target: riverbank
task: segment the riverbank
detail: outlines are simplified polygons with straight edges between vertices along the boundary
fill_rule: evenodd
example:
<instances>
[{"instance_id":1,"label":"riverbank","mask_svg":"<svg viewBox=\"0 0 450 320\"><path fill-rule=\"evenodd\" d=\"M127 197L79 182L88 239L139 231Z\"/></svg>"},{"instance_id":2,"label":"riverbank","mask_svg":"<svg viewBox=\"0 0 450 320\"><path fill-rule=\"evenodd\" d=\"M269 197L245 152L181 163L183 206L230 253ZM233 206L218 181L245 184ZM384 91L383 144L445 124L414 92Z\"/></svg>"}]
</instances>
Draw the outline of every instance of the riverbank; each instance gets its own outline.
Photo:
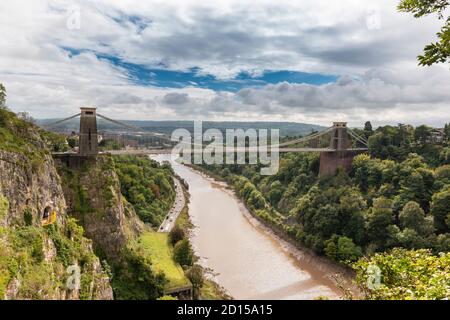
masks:
<instances>
[{"instance_id":1,"label":"riverbank","mask_svg":"<svg viewBox=\"0 0 450 320\"><path fill-rule=\"evenodd\" d=\"M202 167L194 165L186 165L190 168L202 174L205 178L210 180L214 183L221 185L222 188L237 200L241 208L241 211L251 225L260 230L277 241L284 252L297 261L307 271L312 274L325 273L333 284L341 293L339 298L346 299L358 299L361 295L359 290L354 281L355 274L353 270L348 267L331 260L324 256L319 256L310 249L305 247L293 239L281 229L273 225L269 225L266 221L253 212L245 204L237 195L235 191L224 178L208 171Z\"/></svg>"}]
</instances>

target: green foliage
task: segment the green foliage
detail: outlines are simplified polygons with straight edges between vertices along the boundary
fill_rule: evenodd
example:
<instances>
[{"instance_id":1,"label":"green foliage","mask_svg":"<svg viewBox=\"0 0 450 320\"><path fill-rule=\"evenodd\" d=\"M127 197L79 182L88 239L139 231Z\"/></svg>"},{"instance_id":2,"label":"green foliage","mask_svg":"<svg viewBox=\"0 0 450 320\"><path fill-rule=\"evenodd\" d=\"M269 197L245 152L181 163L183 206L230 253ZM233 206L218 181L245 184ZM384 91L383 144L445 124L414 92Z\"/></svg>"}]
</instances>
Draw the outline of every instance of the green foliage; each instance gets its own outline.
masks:
<instances>
[{"instance_id":1,"label":"green foliage","mask_svg":"<svg viewBox=\"0 0 450 320\"><path fill-rule=\"evenodd\" d=\"M192 266L194 261L194 254L190 243L188 239L184 239L180 241L174 246L173 255L174 260L182 266Z\"/></svg>"},{"instance_id":2,"label":"green foliage","mask_svg":"<svg viewBox=\"0 0 450 320\"><path fill-rule=\"evenodd\" d=\"M0 220L4 218L7 215L9 207L9 203L7 199L0 193Z\"/></svg>"},{"instance_id":3,"label":"green foliage","mask_svg":"<svg viewBox=\"0 0 450 320\"><path fill-rule=\"evenodd\" d=\"M95 257L95 256L91 251L87 249L87 242L83 235L84 231L82 227L78 225L75 219L69 218L67 222L66 229L64 232L58 224L53 224L46 227L46 230L50 238L53 242L57 250L57 256L64 266L67 267L76 263L82 265L87 264L91 264Z\"/></svg>"},{"instance_id":4,"label":"green foliage","mask_svg":"<svg viewBox=\"0 0 450 320\"><path fill-rule=\"evenodd\" d=\"M185 238L186 235L184 230L177 224L175 224L171 231L169 233L169 239L172 246L174 246L176 243Z\"/></svg>"},{"instance_id":5,"label":"green foliage","mask_svg":"<svg viewBox=\"0 0 450 320\"><path fill-rule=\"evenodd\" d=\"M433 195L431 206L431 213L434 218L434 222L436 229L440 232L448 232L450 229L450 186L445 189Z\"/></svg>"},{"instance_id":6,"label":"green foliage","mask_svg":"<svg viewBox=\"0 0 450 320\"><path fill-rule=\"evenodd\" d=\"M136 247L127 247L122 254L123 258L120 264L114 265L113 270L114 275L112 282L115 298L121 300L146 300L155 299L162 296L164 291L164 287L166 280L163 273L155 274L152 269L152 265L149 256Z\"/></svg>"},{"instance_id":7,"label":"green foliage","mask_svg":"<svg viewBox=\"0 0 450 320\"><path fill-rule=\"evenodd\" d=\"M380 248L385 248L388 244L389 239L391 235L391 229L388 227L391 226L393 222L393 218L392 201L388 199L382 197L375 200L373 206L369 210L367 216L367 220L366 229L369 240Z\"/></svg>"},{"instance_id":8,"label":"green foliage","mask_svg":"<svg viewBox=\"0 0 450 320\"><path fill-rule=\"evenodd\" d=\"M368 122L365 122L364 128L363 133L364 131L364 136L368 139L373 133L373 129L372 125L370 121L366 121Z\"/></svg>"},{"instance_id":9,"label":"green foliage","mask_svg":"<svg viewBox=\"0 0 450 320\"><path fill-rule=\"evenodd\" d=\"M99 148L102 150L119 150L124 146L116 141L117 140L111 139L103 139L99 144Z\"/></svg>"},{"instance_id":10,"label":"green foliage","mask_svg":"<svg viewBox=\"0 0 450 320\"><path fill-rule=\"evenodd\" d=\"M41 130L32 123L20 119L12 112L4 108L0 108L0 149L6 151L18 153L26 156L30 159L42 159L48 152L44 140L40 135Z\"/></svg>"},{"instance_id":11,"label":"green foliage","mask_svg":"<svg viewBox=\"0 0 450 320\"><path fill-rule=\"evenodd\" d=\"M386 126L377 128L374 134L370 136L368 140L369 152L372 157L383 159L389 159L397 161L404 161L410 153L415 153L423 157L427 164L434 166L444 164L445 153L442 152L445 150L445 143L436 144L431 138L432 128L424 125L414 128L408 125L400 124L397 126Z\"/></svg>"},{"instance_id":12,"label":"green foliage","mask_svg":"<svg viewBox=\"0 0 450 320\"><path fill-rule=\"evenodd\" d=\"M432 43L425 46L424 50L424 54L418 57L419 64L423 66L427 65L428 66L438 63L444 63L450 61L450 17L445 18L445 24L437 34L438 42ZM444 13L449 4L449 0L402 0L398 6L398 10L404 12L412 12L416 18L422 17L433 13L437 13L439 19L444 19Z\"/></svg>"},{"instance_id":13,"label":"green foliage","mask_svg":"<svg viewBox=\"0 0 450 320\"><path fill-rule=\"evenodd\" d=\"M414 139L414 129L410 126L400 124L396 127L390 126L379 127L374 134L369 137L368 141L369 151L372 156L383 159L402 160L410 151L410 144Z\"/></svg>"},{"instance_id":14,"label":"green foliage","mask_svg":"<svg viewBox=\"0 0 450 320\"><path fill-rule=\"evenodd\" d=\"M383 300L395 300L428 299L432 300L439 299L449 299L450 293L448 289L450 284L450 253L443 253L438 256L433 255L429 250L408 250L397 248L389 252L376 254L369 259L362 259L357 262L353 266L357 274L356 278L358 283L365 295L366 299ZM372 278L369 266L374 266L381 271L381 276L379 286Z\"/></svg>"},{"instance_id":15,"label":"green foliage","mask_svg":"<svg viewBox=\"0 0 450 320\"><path fill-rule=\"evenodd\" d=\"M164 274L165 279L167 280L165 284L165 289L173 289L188 286L189 282L185 275L181 266L174 261L173 256L173 248L169 242L167 233L145 231L140 237L136 246L141 254L144 254L151 260L152 264L151 268L154 274L160 273Z\"/></svg>"},{"instance_id":16,"label":"green foliage","mask_svg":"<svg viewBox=\"0 0 450 320\"><path fill-rule=\"evenodd\" d=\"M6 288L12 279L17 279L20 283L18 295L19 299L48 299L58 297L58 290L63 290L66 276L65 269L70 262L78 264L81 268L82 280L91 279L87 284L91 288L91 283L94 279L92 272L96 257L91 250L89 241L82 236L82 229L74 220L69 219L65 229L53 225L46 228L27 226L12 228L4 228L2 235L2 241L0 241L0 298L4 297ZM56 257L49 256L46 260L44 253L51 250L52 242L55 246L56 252ZM81 290L80 294L92 300L91 290Z\"/></svg>"},{"instance_id":17,"label":"green foliage","mask_svg":"<svg viewBox=\"0 0 450 320\"><path fill-rule=\"evenodd\" d=\"M175 297L169 295L165 295L159 298L156 299L158 300L179 300L177 299L179 298Z\"/></svg>"},{"instance_id":18,"label":"green foliage","mask_svg":"<svg viewBox=\"0 0 450 320\"><path fill-rule=\"evenodd\" d=\"M68 137L67 139L67 143L70 149L71 147L72 149L76 147L78 143L78 141L76 137Z\"/></svg>"},{"instance_id":19,"label":"green foliage","mask_svg":"<svg viewBox=\"0 0 450 320\"><path fill-rule=\"evenodd\" d=\"M434 229L431 221L427 219L423 210L418 203L411 201L406 204L402 210L399 215L399 224L401 228L405 229L407 228L415 231L419 234L426 236L432 234L434 231Z\"/></svg>"},{"instance_id":20,"label":"green foliage","mask_svg":"<svg viewBox=\"0 0 450 320\"><path fill-rule=\"evenodd\" d=\"M26 226L31 226L33 223L33 217L31 209L28 206L24 211L24 221Z\"/></svg>"},{"instance_id":21,"label":"green foliage","mask_svg":"<svg viewBox=\"0 0 450 320\"><path fill-rule=\"evenodd\" d=\"M147 157L129 156L120 156L114 158L115 165L117 174L118 174L121 186L121 191L128 201L132 204L141 220L150 224L155 227L159 226L170 209L175 198L175 194L172 177L173 173L170 167L161 165Z\"/></svg>"},{"instance_id":22,"label":"green foliage","mask_svg":"<svg viewBox=\"0 0 450 320\"><path fill-rule=\"evenodd\" d=\"M416 126L414 133L414 137L415 141L419 142L423 144L427 142L427 141L431 136L431 130L433 129L425 125L421 125L417 127Z\"/></svg>"},{"instance_id":23,"label":"green foliage","mask_svg":"<svg viewBox=\"0 0 450 320\"><path fill-rule=\"evenodd\" d=\"M363 211L367 205L357 190L348 187L336 188L335 186L322 189L315 187L311 188L309 192L298 200L297 206L291 211L299 220L303 227L303 230L307 235L305 239L305 244L320 253L322 252L323 242L334 234L341 234L350 238L355 239L360 243L364 241L363 237L364 221Z\"/></svg>"},{"instance_id":24,"label":"green foliage","mask_svg":"<svg viewBox=\"0 0 450 320\"><path fill-rule=\"evenodd\" d=\"M17 115L3 107L0 107L0 150L18 153L25 156L29 159L29 163L35 171L39 168L42 163L44 158L48 155L50 151L66 151L68 148L65 138L58 134L46 131L36 126L35 124L25 117L19 118Z\"/></svg>"},{"instance_id":25,"label":"green foliage","mask_svg":"<svg viewBox=\"0 0 450 320\"><path fill-rule=\"evenodd\" d=\"M6 90L3 84L1 82L0 84L0 108L4 108L5 107L6 99Z\"/></svg>"},{"instance_id":26,"label":"green foliage","mask_svg":"<svg viewBox=\"0 0 450 320\"><path fill-rule=\"evenodd\" d=\"M195 264L186 271L186 275L192 284L194 291L194 298L197 298L198 296L199 291L202 287L205 281L204 275L203 273L203 269L200 265L196 264Z\"/></svg>"},{"instance_id":27,"label":"green foliage","mask_svg":"<svg viewBox=\"0 0 450 320\"><path fill-rule=\"evenodd\" d=\"M441 183L441 185L444 185L449 184L450 186L450 165L444 165L437 168L436 167L435 174L435 180Z\"/></svg>"},{"instance_id":28,"label":"green foliage","mask_svg":"<svg viewBox=\"0 0 450 320\"><path fill-rule=\"evenodd\" d=\"M324 251L326 255L333 260L346 263L350 262L354 262L362 256L362 251L361 247L357 246L353 242L353 240L347 237L343 236L334 235L328 240L324 242L325 247Z\"/></svg>"},{"instance_id":29,"label":"green foliage","mask_svg":"<svg viewBox=\"0 0 450 320\"><path fill-rule=\"evenodd\" d=\"M53 132L42 130L40 130L40 134L44 139L46 143L49 150L53 152L64 152L69 150L69 146L67 141L65 137L62 135Z\"/></svg>"},{"instance_id":30,"label":"green foliage","mask_svg":"<svg viewBox=\"0 0 450 320\"><path fill-rule=\"evenodd\" d=\"M0 84L0 108L3 108L5 106L6 100L6 91L5 87L1 82Z\"/></svg>"}]
</instances>

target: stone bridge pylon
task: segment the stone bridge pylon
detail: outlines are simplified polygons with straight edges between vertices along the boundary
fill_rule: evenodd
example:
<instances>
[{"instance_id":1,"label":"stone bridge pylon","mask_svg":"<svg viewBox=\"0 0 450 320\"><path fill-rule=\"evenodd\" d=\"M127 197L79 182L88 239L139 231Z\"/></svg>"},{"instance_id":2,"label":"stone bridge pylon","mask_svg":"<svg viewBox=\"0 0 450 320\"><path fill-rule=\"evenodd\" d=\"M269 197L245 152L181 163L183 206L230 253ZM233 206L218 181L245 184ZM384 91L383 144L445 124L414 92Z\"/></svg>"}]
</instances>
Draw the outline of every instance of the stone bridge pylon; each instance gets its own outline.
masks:
<instances>
[{"instance_id":1,"label":"stone bridge pylon","mask_svg":"<svg viewBox=\"0 0 450 320\"><path fill-rule=\"evenodd\" d=\"M351 134L348 129L346 122L334 122L332 132L331 130L331 135L329 151L320 151L320 162L319 175L321 176L334 175L340 167L341 168L348 172L351 168L354 157L365 150L364 148L358 149L352 149L352 142L350 138ZM358 137L358 141L363 138Z\"/></svg>"}]
</instances>

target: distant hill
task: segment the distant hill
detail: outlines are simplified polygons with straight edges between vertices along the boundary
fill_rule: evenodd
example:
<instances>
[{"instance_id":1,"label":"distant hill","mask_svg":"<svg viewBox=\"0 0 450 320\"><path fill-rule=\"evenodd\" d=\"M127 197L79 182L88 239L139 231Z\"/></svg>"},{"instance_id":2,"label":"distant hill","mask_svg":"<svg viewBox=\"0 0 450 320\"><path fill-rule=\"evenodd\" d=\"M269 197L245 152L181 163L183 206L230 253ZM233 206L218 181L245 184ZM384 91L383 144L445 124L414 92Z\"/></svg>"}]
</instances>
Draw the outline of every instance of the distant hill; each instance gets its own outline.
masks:
<instances>
[{"instance_id":1,"label":"distant hill","mask_svg":"<svg viewBox=\"0 0 450 320\"><path fill-rule=\"evenodd\" d=\"M289 122L250 122L222 121L218 122L214 121L203 121L202 123L204 131L210 128L216 128L222 131L229 129L247 129L251 128L258 129L280 129L280 136L292 136L305 135L311 133L311 131L320 131L326 127L312 124ZM144 131L156 132L170 135L175 129L183 128L193 132L194 121L148 121L126 120L119 120L125 123L141 128ZM58 131L79 131L79 120L76 118L54 127ZM99 118L98 123L99 130L123 130L121 127L103 120ZM36 120L37 124L45 126L50 123L57 121L59 119L41 119Z\"/></svg>"}]
</instances>

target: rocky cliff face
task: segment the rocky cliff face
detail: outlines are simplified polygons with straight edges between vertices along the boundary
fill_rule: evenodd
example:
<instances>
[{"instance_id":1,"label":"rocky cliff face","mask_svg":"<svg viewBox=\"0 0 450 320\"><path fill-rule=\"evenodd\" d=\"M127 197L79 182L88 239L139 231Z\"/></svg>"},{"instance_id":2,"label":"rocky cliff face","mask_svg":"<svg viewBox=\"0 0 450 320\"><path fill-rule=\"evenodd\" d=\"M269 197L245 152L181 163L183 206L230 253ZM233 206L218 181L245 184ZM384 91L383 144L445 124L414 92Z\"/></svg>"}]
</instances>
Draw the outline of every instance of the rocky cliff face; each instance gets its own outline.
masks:
<instances>
[{"instance_id":1,"label":"rocky cliff face","mask_svg":"<svg viewBox=\"0 0 450 320\"><path fill-rule=\"evenodd\" d=\"M83 236L83 230L76 221L68 216L66 210L66 202L61 185L61 180L57 172L45 140L41 135L38 128L15 117L12 113L2 109L0 113L0 299L113 299L109 278L93 250L91 241ZM56 213L56 220L53 224L42 226L44 211Z\"/></svg>"},{"instance_id":2,"label":"rocky cliff face","mask_svg":"<svg viewBox=\"0 0 450 320\"><path fill-rule=\"evenodd\" d=\"M32 224L38 227L41 223L41 218L46 207L50 207L58 213L57 218L59 223L64 224L66 217L65 212L66 208L66 204L59 177L55 169L51 156L47 155L42 159L36 160L34 163L24 155L0 150L0 192L8 199L9 205L9 214L4 217L0 220L0 224L4 226L11 226L23 224L24 220L24 213L27 212L32 215Z\"/></svg>"},{"instance_id":3,"label":"rocky cliff face","mask_svg":"<svg viewBox=\"0 0 450 320\"><path fill-rule=\"evenodd\" d=\"M77 219L86 231L86 236L93 240L94 248L98 254L112 263L118 262L122 256L122 251L130 240L136 236L143 228L143 224L137 217L133 209L121 194L119 180L115 171L112 158L108 155L100 155L96 157L90 157L74 165L56 159L57 167L63 181L63 190L67 200L69 214Z\"/></svg>"}]
</instances>

